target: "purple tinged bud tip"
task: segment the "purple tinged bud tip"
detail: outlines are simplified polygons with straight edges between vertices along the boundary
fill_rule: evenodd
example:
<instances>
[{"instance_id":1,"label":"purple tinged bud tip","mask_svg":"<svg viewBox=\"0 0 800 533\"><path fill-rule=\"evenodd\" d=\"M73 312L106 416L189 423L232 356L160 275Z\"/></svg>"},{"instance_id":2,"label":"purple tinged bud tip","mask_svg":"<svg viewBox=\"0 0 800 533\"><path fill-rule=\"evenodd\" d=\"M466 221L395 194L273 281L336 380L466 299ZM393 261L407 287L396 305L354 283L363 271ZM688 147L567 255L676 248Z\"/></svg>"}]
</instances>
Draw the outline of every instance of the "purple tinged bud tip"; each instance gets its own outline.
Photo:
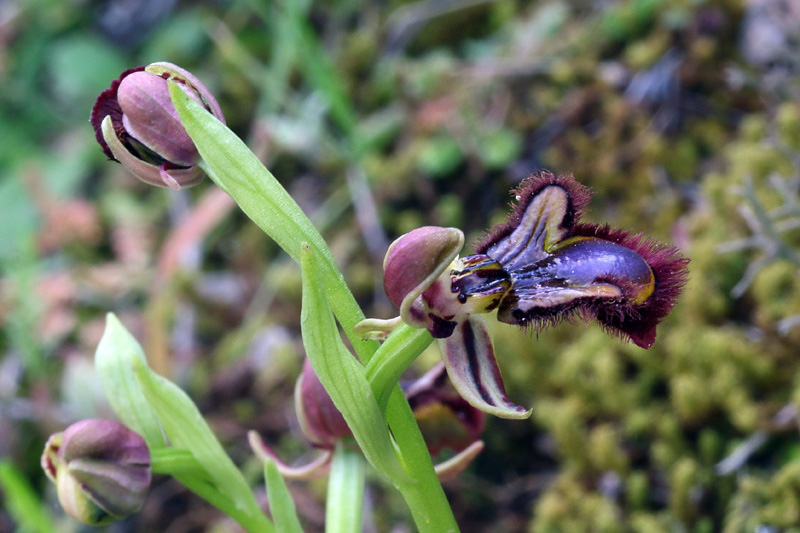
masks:
<instances>
[{"instance_id":1,"label":"purple tinged bud tip","mask_svg":"<svg viewBox=\"0 0 800 533\"><path fill-rule=\"evenodd\" d=\"M333 448L341 438L353 435L344 418L336 407L314 371L309 360L307 358L297 385L295 397L296 408L304 434L309 441L316 446L324 448Z\"/></svg>"}]
</instances>

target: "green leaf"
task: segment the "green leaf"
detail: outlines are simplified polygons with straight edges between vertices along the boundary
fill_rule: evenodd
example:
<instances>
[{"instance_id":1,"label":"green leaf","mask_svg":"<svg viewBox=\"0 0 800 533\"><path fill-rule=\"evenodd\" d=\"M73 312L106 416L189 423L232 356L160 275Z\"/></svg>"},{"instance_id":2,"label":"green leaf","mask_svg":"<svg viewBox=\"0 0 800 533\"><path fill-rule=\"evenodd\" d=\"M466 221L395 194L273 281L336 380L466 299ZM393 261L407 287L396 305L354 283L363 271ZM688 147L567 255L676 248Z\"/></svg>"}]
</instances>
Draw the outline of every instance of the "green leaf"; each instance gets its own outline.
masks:
<instances>
[{"instance_id":1,"label":"green leaf","mask_svg":"<svg viewBox=\"0 0 800 533\"><path fill-rule=\"evenodd\" d=\"M254 517L259 517L261 531L273 531L273 526L262 513L245 479L225 451L195 405L186 393L173 383L150 370L143 361L137 359L134 363L134 370L146 398L155 409L172 446L188 450L203 467L220 492L235 502L236 507Z\"/></svg>"},{"instance_id":2,"label":"green leaf","mask_svg":"<svg viewBox=\"0 0 800 533\"><path fill-rule=\"evenodd\" d=\"M332 308L357 352L363 357L368 357L377 347L377 343L360 339L353 331L355 324L361 321L364 317L347 286L325 241L307 217L283 187L241 140L234 133L196 102L190 98L174 83L170 82L170 92L173 102L181 120L203 159L201 165L211 179L227 192L250 218L285 251L298 262L300 246L305 242L311 246L320 264L317 274L324 284Z\"/></svg>"},{"instance_id":3,"label":"green leaf","mask_svg":"<svg viewBox=\"0 0 800 533\"><path fill-rule=\"evenodd\" d=\"M173 102L186 129L212 173L210 177L232 196L243 211L249 216L294 259L298 260L299 244L307 241L317 248L327 247L322 238L296 203L269 171L237 136L199 104L186 96L174 83L170 83L170 90Z\"/></svg>"},{"instance_id":4,"label":"green leaf","mask_svg":"<svg viewBox=\"0 0 800 533\"><path fill-rule=\"evenodd\" d=\"M362 513L364 496L365 466L363 458L339 444L335 451L329 479L326 508L326 533L360 533L362 529Z\"/></svg>"},{"instance_id":5,"label":"green leaf","mask_svg":"<svg viewBox=\"0 0 800 533\"><path fill-rule=\"evenodd\" d=\"M313 252L308 245L303 245L301 253L302 285L302 301L301 330L308 357L316 373L337 409L341 412L368 461L379 471L394 481L408 479L408 475L398 459L384 418L365 375L365 369L343 344L334 318L329 308Z\"/></svg>"},{"instance_id":6,"label":"green leaf","mask_svg":"<svg viewBox=\"0 0 800 533\"><path fill-rule=\"evenodd\" d=\"M134 362L146 363L145 355L139 343L121 323L113 313L109 313L106 318L106 329L95 353L95 365L104 391L112 408L123 424L142 436L151 450L166 446L157 416L144 394L134 372Z\"/></svg>"},{"instance_id":7,"label":"green leaf","mask_svg":"<svg viewBox=\"0 0 800 533\"><path fill-rule=\"evenodd\" d=\"M265 478L267 489L267 494L271 513L278 531L282 533L301 533L303 532L292 497L274 461L269 458L265 458Z\"/></svg>"},{"instance_id":8,"label":"green leaf","mask_svg":"<svg viewBox=\"0 0 800 533\"><path fill-rule=\"evenodd\" d=\"M2 460L0 464L0 488L4 498L5 508L19 527L17 533L50 533L57 530L46 506L41 502L37 493L24 476L10 461Z\"/></svg>"}]
</instances>

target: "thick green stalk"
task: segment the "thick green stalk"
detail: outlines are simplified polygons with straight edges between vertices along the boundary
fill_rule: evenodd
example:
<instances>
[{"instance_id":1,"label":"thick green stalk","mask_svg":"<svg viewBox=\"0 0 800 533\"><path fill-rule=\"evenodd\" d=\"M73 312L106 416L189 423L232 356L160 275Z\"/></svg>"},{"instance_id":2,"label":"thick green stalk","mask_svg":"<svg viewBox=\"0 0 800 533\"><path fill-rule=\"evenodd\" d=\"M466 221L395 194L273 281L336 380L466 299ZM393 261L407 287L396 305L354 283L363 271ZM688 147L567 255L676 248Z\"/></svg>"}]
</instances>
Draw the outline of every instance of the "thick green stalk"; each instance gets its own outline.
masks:
<instances>
[{"instance_id":1,"label":"thick green stalk","mask_svg":"<svg viewBox=\"0 0 800 533\"><path fill-rule=\"evenodd\" d=\"M414 479L412 483L401 483L396 486L405 498L420 532L443 533L455 533L460 531L449 506L434 505L436 502L447 501L442 487L434 470L432 460L408 403L399 385L395 385L391 393L387 406L386 416L409 474Z\"/></svg>"},{"instance_id":2,"label":"thick green stalk","mask_svg":"<svg viewBox=\"0 0 800 533\"><path fill-rule=\"evenodd\" d=\"M403 324L398 326L380 347L366 365L366 377L369 381L374 395L382 409L385 408L390 394L403 373L418 356L429 346L433 339L427 330L415 328Z\"/></svg>"},{"instance_id":3,"label":"thick green stalk","mask_svg":"<svg viewBox=\"0 0 800 533\"><path fill-rule=\"evenodd\" d=\"M360 533L362 529L362 512L364 496L366 467L363 458L360 454L346 448L340 443L336 446L328 482L325 533Z\"/></svg>"},{"instance_id":4,"label":"thick green stalk","mask_svg":"<svg viewBox=\"0 0 800 533\"><path fill-rule=\"evenodd\" d=\"M256 533L264 530L265 522L265 517L257 517L238 508L235 502L220 492L207 478L207 474L195 457L188 450L165 447L151 450L151 467L153 473L172 476L193 492L235 520L247 531Z\"/></svg>"}]
</instances>

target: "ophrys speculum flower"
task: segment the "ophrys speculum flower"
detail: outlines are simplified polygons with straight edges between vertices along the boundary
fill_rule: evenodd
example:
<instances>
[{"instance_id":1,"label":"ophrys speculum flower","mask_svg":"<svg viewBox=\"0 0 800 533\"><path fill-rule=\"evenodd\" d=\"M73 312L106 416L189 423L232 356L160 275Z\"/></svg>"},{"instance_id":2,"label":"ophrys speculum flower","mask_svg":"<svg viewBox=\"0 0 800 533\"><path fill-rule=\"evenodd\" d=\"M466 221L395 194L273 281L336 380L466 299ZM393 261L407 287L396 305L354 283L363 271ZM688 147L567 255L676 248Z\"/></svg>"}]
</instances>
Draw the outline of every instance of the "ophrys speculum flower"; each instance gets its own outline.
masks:
<instances>
[{"instance_id":1,"label":"ophrys speculum flower","mask_svg":"<svg viewBox=\"0 0 800 533\"><path fill-rule=\"evenodd\" d=\"M385 263L385 288L391 300L400 307L402 320L412 326L427 328L439 341L448 372L459 393L476 408L499 416L522 419L530 412L508 401L485 321L477 314L495 311L502 322L539 329L573 318L596 319L607 331L629 339L642 348L649 348L655 341L657 324L669 313L686 280L688 259L681 256L677 249L622 230L578 222L590 198L590 191L572 178L544 172L527 179L514 191L516 202L507 221L491 229L484 240L476 246L476 254L458 258L464 235L455 228L422 227L401 237L390 247ZM367 320L365 328L379 323ZM387 328L374 327L384 334Z\"/></svg>"}]
</instances>

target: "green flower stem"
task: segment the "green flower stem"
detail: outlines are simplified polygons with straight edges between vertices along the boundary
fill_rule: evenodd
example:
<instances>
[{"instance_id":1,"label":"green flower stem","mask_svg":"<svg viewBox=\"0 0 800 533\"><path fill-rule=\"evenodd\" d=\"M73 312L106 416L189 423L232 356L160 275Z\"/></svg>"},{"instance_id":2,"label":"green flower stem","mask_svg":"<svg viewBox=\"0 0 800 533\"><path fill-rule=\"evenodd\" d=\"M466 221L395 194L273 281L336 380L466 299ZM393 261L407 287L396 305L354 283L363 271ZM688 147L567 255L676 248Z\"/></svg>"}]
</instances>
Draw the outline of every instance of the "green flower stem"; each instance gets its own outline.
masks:
<instances>
[{"instance_id":1,"label":"green flower stem","mask_svg":"<svg viewBox=\"0 0 800 533\"><path fill-rule=\"evenodd\" d=\"M173 448L161 448L151 450L151 466L153 474L168 475L174 477L190 490L235 520L248 531L256 533L264 530L264 517L256 517L238 508L235 502L220 492L208 479L207 474L200 464L188 450Z\"/></svg>"},{"instance_id":2,"label":"green flower stem","mask_svg":"<svg viewBox=\"0 0 800 533\"><path fill-rule=\"evenodd\" d=\"M230 195L256 224L276 241L298 263L302 242L308 242L322 264L320 283L324 284L329 304L361 361L366 364L378 348L377 342L362 340L354 331L355 326L364 316L337 266L330 250L320 234L292 198L240 139L201 106L189 98L174 83L170 83L171 97L181 120L203 159L201 166L211 179ZM434 471L427 448L409 406L398 387L389 402L386 418L398 445L399 452L416 482L399 482L393 479L410 507L418 528L422 532L458 531L452 511ZM414 463L413 458L423 458ZM448 527L432 527L444 524Z\"/></svg>"},{"instance_id":3,"label":"green flower stem","mask_svg":"<svg viewBox=\"0 0 800 533\"><path fill-rule=\"evenodd\" d=\"M410 365L434 340L427 330L411 327L405 324L400 324L380 347L366 365L366 377L370 383L373 393L381 408L385 409L390 394L404 372Z\"/></svg>"},{"instance_id":4,"label":"green flower stem","mask_svg":"<svg viewBox=\"0 0 800 533\"><path fill-rule=\"evenodd\" d=\"M362 511L364 496L366 468L363 456L349 449L338 443L333 458L328 484L326 511L326 533L360 533L362 529Z\"/></svg>"},{"instance_id":5,"label":"green flower stem","mask_svg":"<svg viewBox=\"0 0 800 533\"><path fill-rule=\"evenodd\" d=\"M322 237L299 207L274 178L269 174L272 181L250 179L249 175L240 176L232 184L231 179L234 172L229 172L223 177L217 174L220 165L210 165L205 161L201 161L199 165L213 181L230 195L244 212L264 231L269 235L299 264L300 243L308 242L321 264L322 281L326 289L326 295L331 307L359 357L365 361L378 348L375 342L362 339L354 333L355 324L364 319L364 315L346 284L329 248ZM274 199L279 192L286 197ZM273 198L272 202L263 202L264 198ZM292 227L287 227L289 219L293 222ZM281 227L280 231L273 230L277 226ZM273 209L282 211L277 215Z\"/></svg>"},{"instance_id":6,"label":"green flower stem","mask_svg":"<svg viewBox=\"0 0 800 533\"><path fill-rule=\"evenodd\" d=\"M412 484L403 482L396 485L403 495L411 511L418 529L422 533L457 533L459 529L451 510L447 502L443 489L435 472L432 460L410 407L399 385L395 385L388 400L386 416L408 472L413 480ZM445 502L445 507L437 502Z\"/></svg>"}]
</instances>

